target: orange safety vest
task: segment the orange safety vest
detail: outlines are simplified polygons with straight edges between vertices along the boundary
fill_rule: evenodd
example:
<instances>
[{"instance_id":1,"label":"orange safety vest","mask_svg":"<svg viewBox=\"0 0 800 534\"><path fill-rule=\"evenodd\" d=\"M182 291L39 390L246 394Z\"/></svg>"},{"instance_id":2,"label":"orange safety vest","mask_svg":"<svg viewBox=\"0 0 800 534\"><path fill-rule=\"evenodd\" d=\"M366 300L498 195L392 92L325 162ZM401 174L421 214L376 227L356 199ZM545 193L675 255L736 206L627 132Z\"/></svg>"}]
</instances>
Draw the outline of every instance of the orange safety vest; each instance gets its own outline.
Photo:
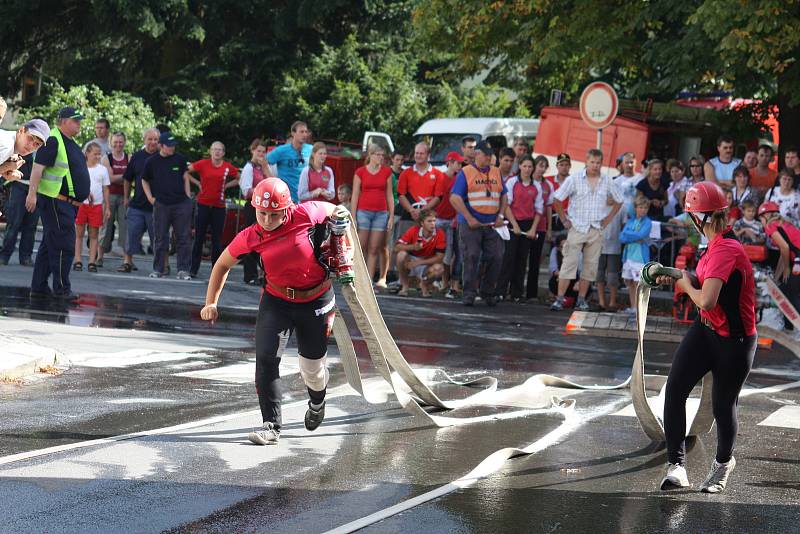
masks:
<instances>
[{"instance_id":1,"label":"orange safety vest","mask_svg":"<svg viewBox=\"0 0 800 534\"><path fill-rule=\"evenodd\" d=\"M503 184L501 176L498 167L490 167L488 174L482 173L478 168L473 165L469 165L463 169L466 179L468 195L467 196L470 208L479 213L487 215L493 215L498 213L502 194Z\"/></svg>"}]
</instances>

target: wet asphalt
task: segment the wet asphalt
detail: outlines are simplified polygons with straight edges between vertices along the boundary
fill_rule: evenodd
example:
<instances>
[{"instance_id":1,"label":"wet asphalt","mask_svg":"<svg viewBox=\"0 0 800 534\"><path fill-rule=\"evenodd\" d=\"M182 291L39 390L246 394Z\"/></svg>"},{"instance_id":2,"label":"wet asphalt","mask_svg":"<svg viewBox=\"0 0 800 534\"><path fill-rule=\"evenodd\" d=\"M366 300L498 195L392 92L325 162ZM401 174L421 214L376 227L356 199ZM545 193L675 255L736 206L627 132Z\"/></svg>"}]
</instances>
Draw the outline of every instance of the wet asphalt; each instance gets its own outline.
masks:
<instances>
[{"instance_id":1,"label":"wet asphalt","mask_svg":"<svg viewBox=\"0 0 800 534\"><path fill-rule=\"evenodd\" d=\"M292 365L293 343L284 359L284 431L278 446L254 447L244 438L260 421L252 380L254 323L259 291L232 278L221 305L222 319L213 326L198 320L205 282L156 281L104 272L94 280L86 272L72 280L81 297L74 305L29 301L23 286L30 270L14 266L0 268L0 327L5 332L56 345L72 360L62 375L37 378L24 385L0 384L0 492L3 496L4 532L323 532L440 488L462 477L498 448L527 446L563 429L563 416L553 412L442 429L417 427L390 396L385 404L369 405L348 388L334 343L330 347L332 377L326 422L315 433L306 432L301 423L306 404L303 384ZM769 393L751 392L741 398L737 467L727 492L717 497L690 490L665 493L657 490L666 457L662 446L649 442L635 419L617 413L629 404L627 391L556 393L575 398L579 425L536 454L510 459L499 472L362 529L374 532L795 532L800 516L800 396L797 389L780 386L800 380L800 360L781 347L759 351L747 388L779 387ZM619 383L629 375L634 341L564 334L567 313L551 313L542 304L466 308L455 302L383 296L379 300L385 319L404 355L417 368L442 367L459 379L488 373L499 379L501 389L517 385L534 373L549 373L588 383ZM692 441L687 470L696 489L714 457L714 432ZM99 364L86 354L135 353L144 347L173 358L145 363ZM647 343L648 373L666 374L674 343ZM464 393L440 383L436 390L445 396ZM368 387L385 388L368 370ZM455 415L475 415L468 408Z\"/></svg>"}]
</instances>

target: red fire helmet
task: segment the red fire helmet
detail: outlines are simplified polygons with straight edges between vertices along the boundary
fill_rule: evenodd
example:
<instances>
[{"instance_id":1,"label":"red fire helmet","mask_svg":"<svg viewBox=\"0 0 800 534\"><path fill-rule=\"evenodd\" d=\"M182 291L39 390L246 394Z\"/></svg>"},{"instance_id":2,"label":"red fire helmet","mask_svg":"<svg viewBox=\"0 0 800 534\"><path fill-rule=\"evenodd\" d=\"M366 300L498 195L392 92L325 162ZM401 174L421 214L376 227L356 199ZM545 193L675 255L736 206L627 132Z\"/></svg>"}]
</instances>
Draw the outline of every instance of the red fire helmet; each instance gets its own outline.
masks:
<instances>
[{"instance_id":1,"label":"red fire helmet","mask_svg":"<svg viewBox=\"0 0 800 534\"><path fill-rule=\"evenodd\" d=\"M289 188L284 181L275 177L270 177L263 180L256 185L252 197L251 204L256 210L271 211L278 211L289 208L293 204Z\"/></svg>"},{"instance_id":2,"label":"red fire helmet","mask_svg":"<svg viewBox=\"0 0 800 534\"><path fill-rule=\"evenodd\" d=\"M687 192L685 198L685 211L697 213L706 213L726 209L728 206L724 191L716 184L708 181L703 181L692 186Z\"/></svg>"},{"instance_id":3,"label":"red fire helmet","mask_svg":"<svg viewBox=\"0 0 800 534\"><path fill-rule=\"evenodd\" d=\"M777 203L772 201L768 201L760 205L757 213L758 217L762 217L761 216L771 212L778 212L779 214L780 209Z\"/></svg>"}]
</instances>

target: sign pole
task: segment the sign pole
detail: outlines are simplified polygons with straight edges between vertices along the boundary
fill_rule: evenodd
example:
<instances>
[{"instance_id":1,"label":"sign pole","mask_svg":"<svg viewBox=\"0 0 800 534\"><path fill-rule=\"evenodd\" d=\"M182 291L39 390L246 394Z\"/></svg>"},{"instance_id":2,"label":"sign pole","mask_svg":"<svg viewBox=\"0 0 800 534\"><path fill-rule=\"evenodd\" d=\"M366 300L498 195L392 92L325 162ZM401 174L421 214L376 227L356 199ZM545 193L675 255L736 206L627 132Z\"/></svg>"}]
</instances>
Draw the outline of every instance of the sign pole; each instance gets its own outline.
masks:
<instances>
[{"instance_id":1,"label":"sign pole","mask_svg":"<svg viewBox=\"0 0 800 534\"><path fill-rule=\"evenodd\" d=\"M603 130L604 129L600 128L597 131L597 149L600 150L602 149L602 134Z\"/></svg>"}]
</instances>

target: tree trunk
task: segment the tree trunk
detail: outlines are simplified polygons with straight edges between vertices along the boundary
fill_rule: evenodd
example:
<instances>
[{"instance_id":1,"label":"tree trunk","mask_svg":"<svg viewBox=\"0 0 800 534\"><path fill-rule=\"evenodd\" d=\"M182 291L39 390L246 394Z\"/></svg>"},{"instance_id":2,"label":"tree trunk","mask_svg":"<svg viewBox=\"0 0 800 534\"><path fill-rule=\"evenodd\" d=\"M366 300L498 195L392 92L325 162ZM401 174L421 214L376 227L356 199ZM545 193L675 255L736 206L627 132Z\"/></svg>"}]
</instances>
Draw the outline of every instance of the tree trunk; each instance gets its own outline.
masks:
<instances>
[{"instance_id":1,"label":"tree trunk","mask_svg":"<svg viewBox=\"0 0 800 534\"><path fill-rule=\"evenodd\" d=\"M800 77L800 68L797 63L792 63L790 67L778 77L777 105L778 109L779 133L779 168L783 168L785 150L789 147L800 148L800 100L796 94Z\"/></svg>"}]
</instances>

